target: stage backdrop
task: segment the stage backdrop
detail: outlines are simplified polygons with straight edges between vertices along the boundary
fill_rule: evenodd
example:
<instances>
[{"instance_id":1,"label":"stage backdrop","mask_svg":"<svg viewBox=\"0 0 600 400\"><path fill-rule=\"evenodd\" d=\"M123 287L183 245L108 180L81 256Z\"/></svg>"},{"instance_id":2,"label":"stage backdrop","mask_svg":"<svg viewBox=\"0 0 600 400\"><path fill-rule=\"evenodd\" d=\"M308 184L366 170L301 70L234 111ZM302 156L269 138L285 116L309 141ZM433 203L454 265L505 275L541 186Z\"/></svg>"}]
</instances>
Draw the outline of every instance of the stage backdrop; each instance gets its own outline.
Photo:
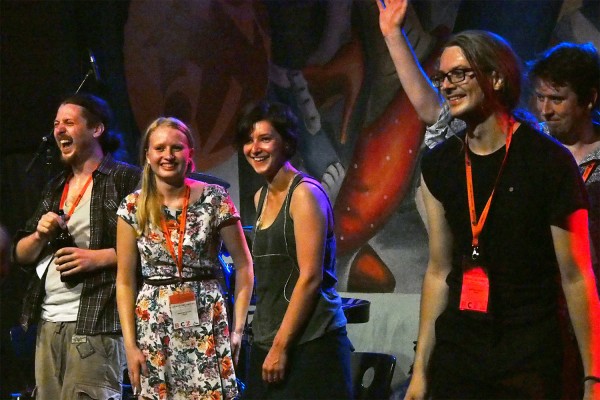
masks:
<instances>
[{"instance_id":1,"label":"stage backdrop","mask_svg":"<svg viewBox=\"0 0 600 400\"><path fill-rule=\"evenodd\" d=\"M42 184L57 166L55 161L46 166L43 155L26 174L25 169L43 135L50 132L58 98L75 90L88 69L89 50L94 53L100 68L102 82L86 82L83 87L107 97L113 103L126 151L120 157L136 163L138 137L151 120L161 115L176 116L191 125L197 136L196 165L200 170L226 180L246 226L254 222L252 196L262 183L232 145L236 115L244 104L266 98L290 104L301 120L301 144L294 164L323 183L335 207L339 288L346 296L369 299L372 303L370 322L348 327L357 350L394 353L399 359L394 385L404 380L411 364L417 328L419 293L427 261L427 233L414 201L424 128L402 90L378 27L378 11L374 0L227 1L223 0L173 1L135 0L88 2L3 2L2 63L2 222L13 233L33 211ZM485 28L506 37L524 60L561 40L592 41L599 47L598 1L508 0L423 0L412 2L405 28L426 71L432 71L445 38L454 31Z\"/></svg>"}]
</instances>

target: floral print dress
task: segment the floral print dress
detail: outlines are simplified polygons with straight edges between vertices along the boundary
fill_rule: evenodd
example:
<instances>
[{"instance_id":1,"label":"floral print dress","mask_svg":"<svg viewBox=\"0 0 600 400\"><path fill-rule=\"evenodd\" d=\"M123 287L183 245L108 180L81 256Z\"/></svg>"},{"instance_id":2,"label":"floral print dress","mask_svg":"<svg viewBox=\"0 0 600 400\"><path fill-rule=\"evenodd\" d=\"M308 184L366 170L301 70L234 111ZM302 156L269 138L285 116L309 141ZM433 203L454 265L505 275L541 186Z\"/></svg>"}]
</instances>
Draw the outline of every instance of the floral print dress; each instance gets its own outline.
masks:
<instances>
[{"instance_id":1,"label":"floral print dress","mask_svg":"<svg viewBox=\"0 0 600 400\"><path fill-rule=\"evenodd\" d=\"M157 286L144 283L138 293L136 303L136 330L138 345L147 358L148 377L141 377L142 397L153 399L208 399L215 400L235 398L238 394L229 339L229 330L225 302L216 279L203 280ZM216 251L219 227L226 221L239 218L236 208L225 190L217 185L207 185L199 199L188 206L186 228L183 246L183 277L198 276L200 271L214 271L219 267ZM144 279L178 277L177 267L165 244L164 235L160 227L152 226L148 234L138 236L137 243L141 259L141 271ZM174 329L168 297L176 292L194 291L199 312L200 326ZM127 196L120 205L118 215L139 232L136 217L136 206L139 191ZM177 229L181 212L165 209L165 213L174 248L178 248L179 234Z\"/></svg>"}]
</instances>

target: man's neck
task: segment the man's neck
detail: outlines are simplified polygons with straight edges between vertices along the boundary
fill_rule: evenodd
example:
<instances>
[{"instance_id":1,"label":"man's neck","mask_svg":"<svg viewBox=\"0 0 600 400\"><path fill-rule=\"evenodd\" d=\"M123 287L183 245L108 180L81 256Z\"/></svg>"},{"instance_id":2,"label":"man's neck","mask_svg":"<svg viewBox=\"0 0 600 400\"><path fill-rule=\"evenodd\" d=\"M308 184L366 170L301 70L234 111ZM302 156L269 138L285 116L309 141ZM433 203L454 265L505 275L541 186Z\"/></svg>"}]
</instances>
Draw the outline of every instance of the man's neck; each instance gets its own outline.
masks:
<instances>
[{"instance_id":1,"label":"man's neck","mask_svg":"<svg viewBox=\"0 0 600 400\"><path fill-rule=\"evenodd\" d=\"M467 133L469 149L474 153L480 155L487 155L496 151L506 144L507 133L517 127L511 115L506 113L495 113L479 123L468 125Z\"/></svg>"},{"instance_id":2,"label":"man's neck","mask_svg":"<svg viewBox=\"0 0 600 400\"><path fill-rule=\"evenodd\" d=\"M84 161L71 166L74 177L86 176L90 176L97 168L102 161L104 157L103 151L99 150L94 152Z\"/></svg>"},{"instance_id":3,"label":"man's neck","mask_svg":"<svg viewBox=\"0 0 600 400\"><path fill-rule=\"evenodd\" d=\"M588 155L600 146L600 125L594 124L591 119L582 125L572 143L564 143L565 147L567 147L573 155L577 163L579 163Z\"/></svg>"}]
</instances>

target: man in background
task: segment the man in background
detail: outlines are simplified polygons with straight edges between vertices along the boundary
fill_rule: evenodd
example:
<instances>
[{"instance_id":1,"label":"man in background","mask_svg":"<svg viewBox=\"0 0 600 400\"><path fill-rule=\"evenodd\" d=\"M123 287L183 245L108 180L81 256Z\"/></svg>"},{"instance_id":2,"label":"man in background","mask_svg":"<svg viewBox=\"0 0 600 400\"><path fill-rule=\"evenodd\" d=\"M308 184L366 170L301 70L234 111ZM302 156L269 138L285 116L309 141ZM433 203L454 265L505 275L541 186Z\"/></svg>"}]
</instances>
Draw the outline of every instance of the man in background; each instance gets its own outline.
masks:
<instances>
[{"instance_id":1,"label":"man in background","mask_svg":"<svg viewBox=\"0 0 600 400\"><path fill-rule=\"evenodd\" d=\"M535 109L546 131L568 148L575 158L586 186L590 203L589 214L589 224L592 252L592 260L597 283L600 275L600 165L600 122L598 118L600 87L600 57L597 50L591 43L584 44L562 43L551 48L529 64L529 75L534 88L535 98Z\"/></svg>"}]
</instances>

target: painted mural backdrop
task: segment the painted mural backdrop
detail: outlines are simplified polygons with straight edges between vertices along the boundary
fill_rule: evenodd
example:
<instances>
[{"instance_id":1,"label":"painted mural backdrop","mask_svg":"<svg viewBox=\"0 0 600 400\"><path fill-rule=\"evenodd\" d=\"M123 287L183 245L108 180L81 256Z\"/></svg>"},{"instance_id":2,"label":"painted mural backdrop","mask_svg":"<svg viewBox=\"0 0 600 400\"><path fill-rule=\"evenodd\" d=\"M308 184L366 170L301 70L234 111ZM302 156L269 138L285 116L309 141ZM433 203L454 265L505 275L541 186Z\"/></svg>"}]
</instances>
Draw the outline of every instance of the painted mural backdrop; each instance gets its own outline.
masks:
<instances>
[{"instance_id":1,"label":"painted mural backdrop","mask_svg":"<svg viewBox=\"0 0 600 400\"><path fill-rule=\"evenodd\" d=\"M424 128L401 88L378 27L378 12L375 2L366 0L246 1L242 0L162 1L132 0L125 29L125 70L130 100L136 121L141 130L158 115L175 115L190 123L197 133L200 150L196 155L196 165L203 171L236 158L232 142L236 114L245 103L265 97L291 105L302 122L300 146L296 164L311 175L321 180L334 204L338 245L340 288L349 291L419 293L427 259L427 234L414 202L414 196ZM529 57L558 40L595 40L598 47L598 1L537 2L527 1L488 1L487 14L482 14L484 3L467 0L422 0L414 3L404 27L427 71L431 72L445 38L456 28L470 27L494 30L510 40L523 57ZM511 37L511 29L535 26L537 43L528 47L524 37ZM489 27L469 25L469 21L486 21L485 15L489 16ZM512 16L496 27L503 10Z\"/></svg>"}]
</instances>

